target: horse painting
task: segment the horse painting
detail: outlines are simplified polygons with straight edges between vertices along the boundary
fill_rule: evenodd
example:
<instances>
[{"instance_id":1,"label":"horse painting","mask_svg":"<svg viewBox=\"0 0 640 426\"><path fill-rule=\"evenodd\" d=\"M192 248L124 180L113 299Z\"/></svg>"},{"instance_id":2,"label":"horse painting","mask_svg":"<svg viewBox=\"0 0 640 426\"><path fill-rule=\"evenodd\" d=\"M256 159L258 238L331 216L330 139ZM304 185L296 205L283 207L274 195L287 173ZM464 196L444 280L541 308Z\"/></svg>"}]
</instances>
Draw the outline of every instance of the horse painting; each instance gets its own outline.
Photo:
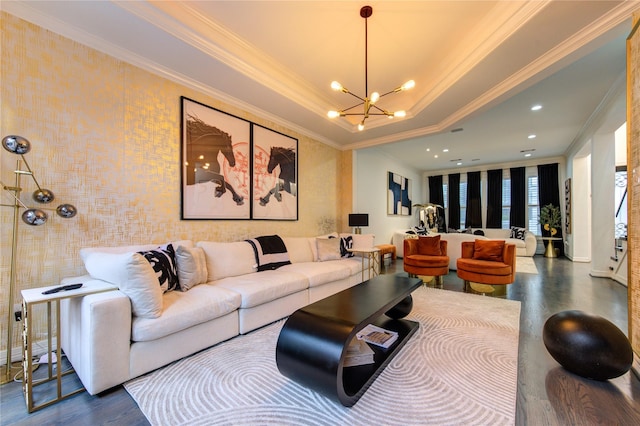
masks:
<instances>
[{"instance_id":1,"label":"horse painting","mask_svg":"<svg viewBox=\"0 0 640 426\"><path fill-rule=\"evenodd\" d=\"M294 149L282 147L271 147L269 161L267 168L267 172L271 174L276 166L280 165L280 172L274 187L264 196L260 198L260 205L265 206L269 201L272 194L279 203L282 199L281 191L285 191L296 197L296 154Z\"/></svg>"},{"instance_id":2,"label":"horse painting","mask_svg":"<svg viewBox=\"0 0 640 426\"><path fill-rule=\"evenodd\" d=\"M189 115L186 121L186 136L187 140L186 155L186 167L187 185L206 182L214 182L218 184L215 190L215 198L221 197L228 189L232 194L234 202L238 205L244 205L244 197L238 194L231 184L225 180L224 176L220 172L220 165L217 158L219 153L223 154L230 167L235 167L236 161L233 150L231 136L227 133L202 121L196 117Z\"/></svg>"}]
</instances>

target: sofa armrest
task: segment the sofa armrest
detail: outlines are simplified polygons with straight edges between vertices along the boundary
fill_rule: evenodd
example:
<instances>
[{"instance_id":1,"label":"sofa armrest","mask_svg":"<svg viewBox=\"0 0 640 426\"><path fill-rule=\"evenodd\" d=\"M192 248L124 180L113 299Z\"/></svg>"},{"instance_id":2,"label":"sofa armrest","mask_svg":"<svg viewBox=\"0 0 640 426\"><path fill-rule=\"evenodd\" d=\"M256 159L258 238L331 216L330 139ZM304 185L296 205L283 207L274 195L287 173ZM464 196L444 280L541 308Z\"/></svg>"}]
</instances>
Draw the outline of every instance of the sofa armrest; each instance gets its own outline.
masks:
<instances>
[{"instance_id":1,"label":"sofa armrest","mask_svg":"<svg viewBox=\"0 0 640 426\"><path fill-rule=\"evenodd\" d=\"M514 269L515 271L516 253L516 248L515 244L505 244L503 248L503 263L504 263L511 266L513 271Z\"/></svg>"},{"instance_id":2,"label":"sofa armrest","mask_svg":"<svg viewBox=\"0 0 640 426\"><path fill-rule=\"evenodd\" d=\"M92 395L122 383L129 379L131 326L132 318L131 304L129 298L118 290L61 300L61 337L63 349L87 391Z\"/></svg>"},{"instance_id":3,"label":"sofa armrest","mask_svg":"<svg viewBox=\"0 0 640 426\"><path fill-rule=\"evenodd\" d=\"M461 251L460 258L473 258L474 248L475 241L464 241L462 242L461 243Z\"/></svg>"},{"instance_id":4,"label":"sofa armrest","mask_svg":"<svg viewBox=\"0 0 640 426\"><path fill-rule=\"evenodd\" d=\"M525 234L525 240L526 256L534 256L537 249L537 239L535 235L531 232L527 231Z\"/></svg>"}]
</instances>

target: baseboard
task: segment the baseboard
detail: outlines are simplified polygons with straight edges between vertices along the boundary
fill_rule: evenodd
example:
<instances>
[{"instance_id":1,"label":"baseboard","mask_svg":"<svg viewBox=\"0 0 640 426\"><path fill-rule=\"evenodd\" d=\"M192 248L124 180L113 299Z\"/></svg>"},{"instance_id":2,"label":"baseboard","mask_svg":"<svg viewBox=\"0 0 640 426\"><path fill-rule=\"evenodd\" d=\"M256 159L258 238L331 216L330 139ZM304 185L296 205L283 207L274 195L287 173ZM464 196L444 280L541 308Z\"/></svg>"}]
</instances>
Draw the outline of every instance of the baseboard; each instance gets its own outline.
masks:
<instances>
[{"instance_id":1,"label":"baseboard","mask_svg":"<svg viewBox=\"0 0 640 426\"><path fill-rule=\"evenodd\" d=\"M32 354L34 358L36 358L47 353L47 346L48 342L46 338L43 340L33 342L32 350ZM20 347L14 347L11 353L11 362L22 362L23 353L23 349L20 345ZM0 350L0 365L2 368L6 368L6 357L7 355L6 350ZM55 339L52 339L52 351L55 351L57 348L56 344Z\"/></svg>"}]
</instances>

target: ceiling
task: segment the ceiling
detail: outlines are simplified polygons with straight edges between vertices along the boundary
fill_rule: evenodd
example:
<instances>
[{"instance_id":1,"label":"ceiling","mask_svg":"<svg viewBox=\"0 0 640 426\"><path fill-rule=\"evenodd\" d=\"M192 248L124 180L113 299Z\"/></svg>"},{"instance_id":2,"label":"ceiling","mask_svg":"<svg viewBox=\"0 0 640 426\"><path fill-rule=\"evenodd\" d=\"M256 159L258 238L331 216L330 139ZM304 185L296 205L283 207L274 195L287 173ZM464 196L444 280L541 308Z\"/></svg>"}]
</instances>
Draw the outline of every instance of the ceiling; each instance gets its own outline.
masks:
<instances>
[{"instance_id":1,"label":"ceiling","mask_svg":"<svg viewBox=\"0 0 640 426\"><path fill-rule=\"evenodd\" d=\"M563 155L609 91L625 74L625 38L631 30L631 14L640 9L638 1L369 1L2 1L1 9L108 54L161 75L343 150L376 146L417 170L433 170L522 160L526 150L536 159ZM386 92L413 78L416 88L382 98L377 104L388 110L406 109L406 118L368 117L364 131L357 131L355 120L327 118L327 110L348 108L358 101L329 87L335 79L360 97L365 97L365 21L360 15L361 6L372 5L374 14L368 19L368 90ZM529 107L538 103L544 107L533 114Z\"/></svg>"}]
</instances>

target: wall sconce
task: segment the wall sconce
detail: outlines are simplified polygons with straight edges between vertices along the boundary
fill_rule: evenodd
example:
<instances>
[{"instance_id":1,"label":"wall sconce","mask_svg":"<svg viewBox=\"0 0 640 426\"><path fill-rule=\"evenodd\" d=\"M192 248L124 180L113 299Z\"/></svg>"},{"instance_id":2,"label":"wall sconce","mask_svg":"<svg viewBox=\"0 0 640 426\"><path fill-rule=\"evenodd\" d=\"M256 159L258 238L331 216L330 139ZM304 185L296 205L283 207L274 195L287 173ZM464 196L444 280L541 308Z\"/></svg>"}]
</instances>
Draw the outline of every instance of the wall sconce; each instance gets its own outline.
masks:
<instances>
[{"instance_id":1,"label":"wall sconce","mask_svg":"<svg viewBox=\"0 0 640 426\"><path fill-rule=\"evenodd\" d=\"M10 274L9 301L7 323L6 371L1 383L5 383L12 380L11 365L12 361L13 315L14 296L16 284L16 271L19 217L21 216L23 222L31 226L41 226L48 220L48 215L44 210L55 210L49 208L38 208L28 207L20 198L21 188L21 175L31 176L37 188L31 196L34 201L41 204L50 204L55 198L53 192L40 186L24 155L30 151L31 145L27 139L16 135L10 135L2 138L2 146L6 150L21 157L17 161L14 186L8 186L0 181L3 190L12 195L12 204L0 204L4 207L10 207L14 209L12 235ZM66 219L74 217L77 213L76 207L70 204L61 204L55 209L58 216ZM24 212L20 215L20 208L24 208Z\"/></svg>"},{"instance_id":2,"label":"wall sconce","mask_svg":"<svg viewBox=\"0 0 640 426\"><path fill-rule=\"evenodd\" d=\"M350 227L356 227L355 232L355 234L361 234L361 230L360 227L364 226L368 226L368 214L349 214L348 217L348 223Z\"/></svg>"}]
</instances>

